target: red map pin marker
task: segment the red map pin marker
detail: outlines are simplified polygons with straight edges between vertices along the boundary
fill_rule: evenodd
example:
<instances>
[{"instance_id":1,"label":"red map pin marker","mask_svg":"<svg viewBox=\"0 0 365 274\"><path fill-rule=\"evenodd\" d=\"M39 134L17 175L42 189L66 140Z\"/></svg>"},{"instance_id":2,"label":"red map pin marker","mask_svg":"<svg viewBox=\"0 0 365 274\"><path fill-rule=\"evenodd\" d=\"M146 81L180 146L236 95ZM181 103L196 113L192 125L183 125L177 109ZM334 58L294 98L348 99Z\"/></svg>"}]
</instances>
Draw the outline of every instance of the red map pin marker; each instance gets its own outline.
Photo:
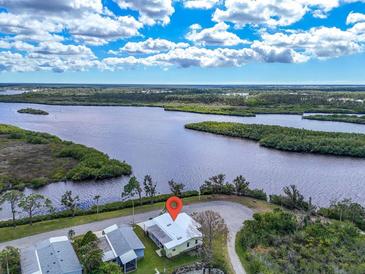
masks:
<instances>
[{"instance_id":1,"label":"red map pin marker","mask_svg":"<svg viewBox=\"0 0 365 274\"><path fill-rule=\"evenodd\" d=\"M182 209L183 205L183 200L175 196L172 197L170 197L166 202L166 208L168 211L172 219L175 221L175 220Z\"/></svg>"}]
</instances>

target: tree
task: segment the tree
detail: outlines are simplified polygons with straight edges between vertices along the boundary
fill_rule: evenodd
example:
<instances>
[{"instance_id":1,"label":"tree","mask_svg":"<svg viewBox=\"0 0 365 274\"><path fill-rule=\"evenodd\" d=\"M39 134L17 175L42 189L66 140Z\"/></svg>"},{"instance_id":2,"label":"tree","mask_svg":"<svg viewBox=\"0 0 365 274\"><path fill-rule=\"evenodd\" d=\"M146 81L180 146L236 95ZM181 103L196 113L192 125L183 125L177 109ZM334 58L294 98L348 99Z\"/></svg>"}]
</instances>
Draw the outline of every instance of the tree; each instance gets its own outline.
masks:
<instances>
[{"instance_id":1,"label":"tree","mask_svg":"<svg viewBox=\"0 0 365 274\"><path fill-rule=\"evenodd\" d=\"M144 178L143 185L144 185L144 189L146 196L151 198L151 204L153 203L153 199L157 193L156 192L156 183L154 183L151 176L150 175L146 175Z\"/></svg>"},{"instance_id":2,"label":"tree","mask_svg":"<svg viewBox=\"0 0 365 274\"><path fill-rule=\"evenodd\" d=\"M306 210L305 209L305 214L303 215L302 220L300 224L300 225L304 226L308 225L312 221L311 217L316 214L317 207L312 203L312 199L313 198L309 197L308 206Z\"/></svg>"},{"instance_id":3,"label":"tree","mask_svg":"<svg viewBox=\"0 0 365 274\"><path fill-rule=\"evenodd\" d=\"M212 211L208 210L203 212L197 213L193 213L193 218L201 225L200 230L203 235L203 244L201 250L202 257L202 261L205 267L208 268L208 273L210 273L213 265L213 243L214 239L224 236L226 237L228 233L227 227L223 219L219 213Z\"/></svg>"},{"instance_id":4,"label":"tree","mask_svg":"<svg viewBox=\"0 0 365 274\"><path fill-rule=\"evenodd\" d=\"M222 193L224 188L225 182L225 175L223 174L219 174L217 175L212 177L205 181L206 182L202 185L201 190L202 192L206 192L206 191L211 193L216 194Z\"/></svg>"},{"instance_id":5,"label":"tree","mask_svg":"<svg viewBox=\"0 0 365 274\"><path fill-rule=\"evenodd\" d=\"M11 205L10 206L12 214L13 226L16 227L16 219L17 207L19 202L22 198L23 197L23 193L17 190L9 190L0 196L0 204L4 204L2 203L7 202Z\"/></svg>"},{"instance_id":6,"label":"tree","mask_svg":"<svg viewBox=\"0 0 365 274\"><path fill-rule=\"evenodd\" d=\"M65 206L66 208L72 212L72 217L74 217L77 209L79 205L79 201L80 201L78 194L77 196L72 196L72 191L67 191L62 195L61 200L61 204Z\"/></svg>"},{"instance_id":7,"label":"tree","mask_svg":"<svg viewBox=\"0 0 365 274\"><path fill-rule=\"evenodd\" d=\"M143 190L140 183L136 178L137 177L134 177L136 182L135 181L136 191L137 193L139 198L140 204L141 206L142 204L142 196Z\"/></svg>"},{"instance_id":8,"label":"tree","mask_svg":"<svg viewBox=\"0 0 365 274\"><path fill-rule=\"evenodd\" d=\"M24 196L20 201L18 205L22 210L28 214L29 220L29 224L32 225L33 214L35 210L43 208L49 208L53 205L52 204L51 200L40 194L34 193L27 196Z\"/></svg>"},{"instance_id":9,"label":"tree","mask_svg":"<svg viewBox=\"0 0 365 274\"><path fill-rule=\"evenodd\" d=\"M97 202L96 203L97 215L99 212L99 199L102 197L99 195L95 195L93 199Z\"/></svg>"},{"instance_id":10,"label":"tree","mask_svg":"<svg viewBox=\"0 0 365 274\"><path fill-rule=\"evenodd\" d=\"M105 262L101 264L96 272L96 274L123 274L123 273L120 266L116 263L112 262Z\"/></svg>"},{"instance_id":11,"label":"tree","mask_svg":"<svg viewBox=\"0 0 365 274\"><path fill-rule=\"evenodd\" d=\"M18 249L13 247L7 246L1 251L0 252L0 273L13 274L19 274L21 273L20 262L20 253Z\"/></svg>"},{"instance_id":12,"label":"tree","mask_svg":"<svg viewBox=\"0 0 365 274\"><path fill-rule=\"evenodd\" d=\"M170 189L170 190L174 196L176 196L181 197L182 195L183 189L184 191L185 186L184 184L175 182L173 179L168 182Z\"/></svg>"},{"instance_id":13,"label":"tree","mask_svg":"<svg viewBox=\"0 0 365 274\"><path fill-rule=\"evenodd\" d=\"M98 239L96 235L89 230L83 237L74 241L74 247L79 259L82 264L84 268L85 273L93 273L94 270L98 269L102 262L103 252L98 246Z\"/></svg>"},{"instance_id":14,"label":"tree","mask_svg":"<svg viewBox=\"0 0 365 274\"><path fill-rule=\"evenodd\" d=\"M233 181L233 183L235 190L236 195L242 195L242 196L246 195L246 194L249 189L249 185L250 183L241 175L239 176L237 176Z\"/></svg>"},{"instance_id":15,"label":"tree","mask_svg":"<svg viewBox=\"0 0 365 274\"><path fill-rule=\"evenodd\" d=\"M294 209L302 210L304 209L306 210L308 206L306 202L304 201L304 197L299 191L295 185L291 185L283 188L283 191L286 196L284 197L287 199L289 208Z\"/></svg>"},{"instance_id":16,"label":"tree","mask_svg":"<svg viewBox=\"0 0 365 274\"><path fill-rule=\"evenodd\" d=\"M365 231L365 207L359 204L354 202L350 199L344 199L341 201L331 201L330 208L323 208L319 209L319 214L324 216L342 221L350 221L352 222L361 229Z\"/></svg>"},{"instance_id":17,"label":"tree","mask_svg":"<svg viewBox=\"0 0 365 274\"><path fill-rule=\"evenodd\" d=\"M139 182L137 181L136 177L133 176L125 186L124 186L122 194L122 198L127 199L131 199L132 203L132 222L134 225L134 197L138 192L138 190L137 190Z\"/></svg>"}]
</instances>

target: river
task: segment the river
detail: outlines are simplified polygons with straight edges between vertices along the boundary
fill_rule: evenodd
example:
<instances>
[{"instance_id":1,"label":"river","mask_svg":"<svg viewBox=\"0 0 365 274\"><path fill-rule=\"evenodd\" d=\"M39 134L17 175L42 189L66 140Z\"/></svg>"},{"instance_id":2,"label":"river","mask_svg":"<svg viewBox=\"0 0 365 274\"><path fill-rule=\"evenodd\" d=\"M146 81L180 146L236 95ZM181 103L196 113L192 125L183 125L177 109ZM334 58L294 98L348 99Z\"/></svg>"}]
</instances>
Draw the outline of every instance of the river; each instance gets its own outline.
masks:
<instances>
[{"instance_id":1,"label":"river","mask_svg":"<svg viewBox=\"0 0 365 274\"><path fill-rule=\"evenodd\" d=\"M132 165L135 176L142 180L144 175L150 174L158 184L158 192L169 193L168 180L173 179L186 185L186 189L196 189L210 176L222 173L227 174L227 180L231 180L238 175L243 175L250 181L253 188L262 188L268 193L280 193L283 187L290 184L296 184L302 193L307 197L311 196L314 202L319 205L328 205L331 199L351 198L364 204L365 192L365 160L352 158L283 152L261 147L255 142L231 138L188 130L183 127L187 123L210 120L277 125L317 130L365 133L365 125L307 120L298 115L259 115L255 117L235 117L177 112L166 112L160 108L134 107L59 106L0 103L0 123L12 124L26 129L51 133L67 140L93 147L108 154L110 157L126 161ZM49 197L58 206L61 195L67 190L79 195L83 206L88 206L93 202L92 198L97 194L101 194L101 203L120 200L121 189L128 178L123 178L100 182L75 183L69 182L62 182L51 184L36 191ZM47 116L42 116L17 113L17 110L26 107L40 108L51 114ZM10 216L7 206L0 213L0 219ZM26 193L33 191L27 189Z\"/></svg>"}]
</instances>

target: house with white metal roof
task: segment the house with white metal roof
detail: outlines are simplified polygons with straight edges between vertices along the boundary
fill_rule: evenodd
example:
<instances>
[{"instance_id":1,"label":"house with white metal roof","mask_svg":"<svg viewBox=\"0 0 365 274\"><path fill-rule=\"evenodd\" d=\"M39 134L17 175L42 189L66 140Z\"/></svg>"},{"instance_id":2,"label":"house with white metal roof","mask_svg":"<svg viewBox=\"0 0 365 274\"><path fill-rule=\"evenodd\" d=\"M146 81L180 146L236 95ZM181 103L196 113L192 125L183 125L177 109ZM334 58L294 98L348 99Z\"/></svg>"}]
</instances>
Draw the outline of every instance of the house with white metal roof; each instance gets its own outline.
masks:
<instances>
[{"instance_id":1,"label":"house with white metal roof","mask_svg":"<svg viewBox=\"0 0 365 274\"><path fill-rule=\"evenodd\" d=\"M70 241L65 235L61 237L56 237L43 241L32 247L21 250L21 268L22 274L82 274L82 267L79 261Z\"/></svg>"},{"instance_id":2,"label":"house with white metal roof","mask_svg":"<svg viewBox=\"0 0 365 274\"><path fill-rule=\"evenodd\" d=\"M143 244L134 232L132 228L127 226L119 227L117 225L113 225L103 230L102 235L99 239L99 246L103 251L103 262L113 261L118 263L123 269L125 274L126 273L137 269L137 260L144 257L144 250L145 248Z\"/></svg>"},{"instance_id":3,"label":"house with white metal roof","mask_svg":"<svg viewBox=\"0 0 365 274\"><path fill-rule=\"evenodd\" d=\"M185 213L180 213L174 221L168 213L166 213L142 223L138 224L148 235L163 252L169 258L198 247L202 244L202 234L199 230L200 226L195 220Z\"/></svg>"}]
</instances>

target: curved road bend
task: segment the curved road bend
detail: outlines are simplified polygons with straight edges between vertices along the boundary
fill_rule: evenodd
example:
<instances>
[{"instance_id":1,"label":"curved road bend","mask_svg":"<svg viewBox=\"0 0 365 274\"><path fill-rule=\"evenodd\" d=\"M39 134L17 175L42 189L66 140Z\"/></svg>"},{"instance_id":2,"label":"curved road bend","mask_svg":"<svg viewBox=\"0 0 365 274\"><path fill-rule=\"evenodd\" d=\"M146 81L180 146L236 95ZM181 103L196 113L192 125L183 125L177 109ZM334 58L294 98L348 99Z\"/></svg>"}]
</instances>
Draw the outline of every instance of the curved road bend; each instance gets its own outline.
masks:
<instances>
[{"instance_id":1,"label":"curved road bend","mask_svg":"<svg viewBox=\"0 0 365 274\"><path fill-rule=\"evenodd\" d=\"M229 231L228 248L229 256L233 267L236 274L246 274L241 264L238 256L235 250L235 236L242 226L243 221L252 218L253 212L252 210L240 204L226 201L212 201L210 202L199 203L185 206L183 211L189 213L210 210L218 212L224 219ZM116 218L86 224L67 228L48 232L35 235L11 241L0 243L0 250L7 246L13 246L19 248L24 248L35 244L48 238L66 235L70 229L73 229L77 235L83 234L90 230L93 231L99 231L113 224L121 225L130 224L132 221L132 216L124 216ZM135 223L141 222L158 215L159 211L152 211L148 212L142 213L135 215Z\"/></svg>"}]
</instances>

